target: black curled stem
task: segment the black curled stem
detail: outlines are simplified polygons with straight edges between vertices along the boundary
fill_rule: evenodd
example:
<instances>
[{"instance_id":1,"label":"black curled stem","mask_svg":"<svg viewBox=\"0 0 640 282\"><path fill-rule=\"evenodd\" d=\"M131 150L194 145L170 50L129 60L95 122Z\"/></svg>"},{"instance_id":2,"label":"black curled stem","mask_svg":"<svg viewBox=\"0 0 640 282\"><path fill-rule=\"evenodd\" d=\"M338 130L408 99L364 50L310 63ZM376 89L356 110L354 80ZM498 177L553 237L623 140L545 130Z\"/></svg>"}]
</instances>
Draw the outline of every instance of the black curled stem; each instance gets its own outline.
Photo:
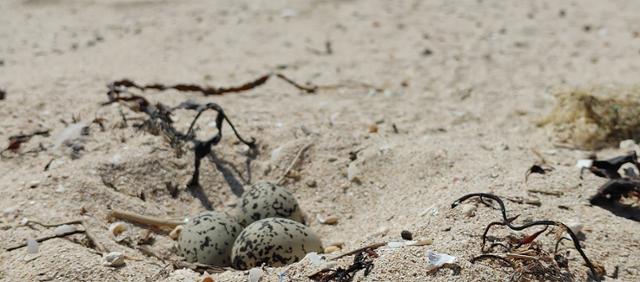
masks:
<instances>
[{"instance_id":1,"label":"black curled stem","mask_svg":"<svg viewBox=\"0 0 640 282\"><path fill-rule=\"evenodd\" d=\"M501 198L495 195L487 193L472 193L463 196L452 203L450 208L454 208L466 200L475 197L479 197L481 201L485 199L490 199L499 204L503 220L501 223L493 222L486 228L483 237L483 244L489 228L494 225L502 225L506 226L512 230L519 231L535 226L556 226L564 229L570 236L576 249L583 259L585 263L590 270L594 279L600 281L599 275L594 266L584 252L575 233L563 223L557 221L547 220L535 221L518 226L512 224L513 219L510 219L507 215L505 204Z\"/></svg>"}]
</instances>

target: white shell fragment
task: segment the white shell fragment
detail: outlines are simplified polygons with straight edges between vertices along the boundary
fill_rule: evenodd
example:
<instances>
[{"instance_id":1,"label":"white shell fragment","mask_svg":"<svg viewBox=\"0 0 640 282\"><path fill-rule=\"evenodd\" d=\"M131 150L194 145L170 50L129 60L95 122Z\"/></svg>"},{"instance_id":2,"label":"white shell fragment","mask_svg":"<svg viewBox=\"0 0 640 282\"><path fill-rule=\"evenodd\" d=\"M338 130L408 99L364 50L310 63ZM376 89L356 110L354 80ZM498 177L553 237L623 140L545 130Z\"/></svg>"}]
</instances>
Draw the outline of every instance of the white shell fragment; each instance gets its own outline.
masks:
<instances>
[{"instance_id":1,"label":"white shell fragment","mask_svg":"<svg viewBox=\"0 0 640 282\"><path fill-rule=\"evenodd\" d=\"M125 264L125 261L124 254L119 252L110 252L112 253L105 254L103 257L103 265L113 267L117 267L121 266Z\"/></svg>"},{"instance_id":2,"label":"white shell fragment","mask_svg":"<svg viewBox=\"0 0 640 282\"><path fill-rule=\"evenodd\" d=\"M323 257L319 256L317 252L309 252L303 259L303 260L307 260L314 266L318 266L322 264L323 262Z\"/></svg>"},{"instance_id":3,"label":"white shell fragment","mask_svg":"<svg viewBox=\"0 0 640 282\"><path fill-rule=\"evenodd\" d=\"M249 270L248 281L251 282L259 282L262 277L264 273L262 269L260 268L253 268Z\"/></svg>"},{"instance_id":4,"label":"white shell fragment","mask_svg":"<svg viewBox=\"0 0 640 282\"><path fill-rule=\"evenodd\" d=\"M576 167L581 169L584 168L590 168L592 166L593 162L593 160L589 159L581 159L576 162Z\"/></svg>"},{"instance_id":5,"label":"white shell fragment","mask_svg":"<svg viewBox=\"0 0 640 282\"><path fill-rule=\"evenodd\" d=\"M26 250L27 248L27 253L31 254L35 254L38 253L39 248L39 244L35 239L31 238L29 238L28 240L27 238L27 243Z\"/></svg>"},{"instance_id":6,"label":"white shell fragment","mask_svg":"<svg viewBox=\"0 0 640 282\"><path fill-rule=\"evenodd\" d=\"M568 221L566 225L574 234L579 234L582 230L584 226L578 219L573 219L569 221Z\"/></svg>"},{"instance_id":7,"label":"white shell fragment","mask_svg":"<svg viewBox=\"0 0 640 282\"><path fill-rule=\"evenodd\" d=\"M63 225L56 227L54 231L56 235L60 236L61 235L71 233L77 230L74 226L68 225Z\"/></svg>"},{"instance_id":8,"label":"white shell fragment","mask_svg":"<svg viewBox=\"0 0 640 282\"><path fill-rule=\"evenodd\" d=\"M437 268L441 267L445 264L453 263L456 261L456 257L443 253L438 253L431 250L427 250L426 254L427 258L427 261L431 268Z\"/></svg>"}]
</instances>

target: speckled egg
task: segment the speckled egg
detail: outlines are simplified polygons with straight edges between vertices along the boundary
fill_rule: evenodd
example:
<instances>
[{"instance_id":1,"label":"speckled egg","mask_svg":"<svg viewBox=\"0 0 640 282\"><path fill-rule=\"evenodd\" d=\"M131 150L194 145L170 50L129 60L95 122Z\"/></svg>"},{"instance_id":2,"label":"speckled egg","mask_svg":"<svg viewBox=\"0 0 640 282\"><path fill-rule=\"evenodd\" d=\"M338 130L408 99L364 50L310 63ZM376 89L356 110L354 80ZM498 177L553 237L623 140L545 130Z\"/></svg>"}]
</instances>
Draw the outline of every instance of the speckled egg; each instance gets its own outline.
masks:
<instances>
[{"instance_id":1,"label":"speckled egg","mask_svg":"<svg viewBox=\"0 0 640 282\"><path fill-rule=\"evenodd\" d=\"M247 226L253 222L266 218L275 217L285 218L304 223L304 216L295 198L291 192L284 187L268 182L260 182L251 186L248 190L243 193L240 203L239 211L237 216L239 221L243 226Z\"/></svg>"},{"instance_id":2,"label":"speckled egg","mask_svg":"<svg viewBox=\"0 0 640 282\"><path fill-rule=\"evenodd\" d=\"M275 267L289 264L301 260L308 252L316 252L321 253L323 250L321 240L306 226L298 222L289 219L279 218L267 218L255 222L246 227L239 235L234 244L231 257L233 268L245 270L264 264Z\"/></svg>"},{"instance_id":3,"label":"speckled egg","mask_svg":"<svg viewBox=\"0 0 640 282\"><path fill-rule=\"evenodd\" d=\"M235 219L225 213L208 211L197 215L190 219L188 223L183 228L178 239L178 249L180 254L190 262L197 262L210 265L219 266L226 266L230 265L230 257L233 244L236 238L243 228Z\"/></svg>"}]
</instances>

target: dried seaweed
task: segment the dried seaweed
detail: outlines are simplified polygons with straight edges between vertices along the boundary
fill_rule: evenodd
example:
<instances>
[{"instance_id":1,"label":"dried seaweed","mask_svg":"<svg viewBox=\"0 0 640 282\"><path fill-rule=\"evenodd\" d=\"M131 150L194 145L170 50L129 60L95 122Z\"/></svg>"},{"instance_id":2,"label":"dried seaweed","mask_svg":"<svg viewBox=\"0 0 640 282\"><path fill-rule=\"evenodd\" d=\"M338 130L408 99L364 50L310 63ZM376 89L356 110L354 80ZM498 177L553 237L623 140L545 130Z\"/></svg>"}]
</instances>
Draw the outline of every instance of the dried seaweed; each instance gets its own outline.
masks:
<instances>
[{"instance_id":1,"label":"dried seaweed","mask_svg":"<svg viewBox=\"0 0 640 282\"><path fill-rule=\"evenodd\" d=\"M638 221L640 221L640 209L636 206L621 203L623 198L632 198L640 199L640 177L636 176L632 169L623 176L618 172L624 164L631 164L640 172L640 165L637 160L637 156L635 152L606 160L593 160L592 165L587 169L597 176L609 179L609 181L605 183L598 189L597 193L590 198L590 204L606 209L619 216Z\"/></svg>"},{"instance_id":2,"label":"dried seaweed","mask_svg":"<svg viewBox=\"0 0 640 282\"><path fill-rule=\"evenodd\" d=\"M529 168L525 174L525 184L528 180L528 177L532 174L540 174L545 175L545 174L554 170L554 168L550 166L539 164L534 164Z\"/></svg>"},{"instance_id":3,"label":"dried seaweed","mask_svg":"<svg viewBox=\"0 0 640 282\"><path fill-rule=\"evenodd\" d=\"M591 166L587 169L597 176L610 179L618 179L622 177L618 172L623 165L628 163L634 165L640 172L640 165L638 162L636 153L635 151L626 155L620 156L605 160L593 160Z\"/></svg>"},{"instance_id":4,"label":"dried seaweed","mask_svg":"<svg viewBox=\"0 0 640 282\"><path fill-rule=\"evenodd\" d=\"M374 266L373 259L378 257L377 253L372 249L368 248L360 251L356 253L352 264L346 268L339 267L335 269L324 269L309 276L310 279L317 282L326 282L330 281L345 282L351 282L355 276L355 274L361 270L364 270L364 276L368 276L373 268Z\"/></svg>"},{"instance_id":5,"label":"dried seaweed","mask_svg":"<svg viewBox=\"0 0 640 282\"><path fill-rule=\"evenodd\" d=\"M50 130L46 129L48 130L38 130L28 134L22 134L11 136L8 139L9 143L8 145L4 150L0 151L0 155L3 155L5 151L17 152L20 148L22 144L27 142L33 137L38 135L45 136L49 136L49 134Z\"/></svg>"},{"instance_id":6,"label":"dried seaweed","mask_svg":"<svg viewBox=\"0 0 640 282\"><path fill-rule=\"evenodd\" d=\"M285 81L298 89L308 93L315 93L317 87L313 86L303 86L295 82L282 74L276 73L270 73L261 76L254 80L243 84L239 86L227 87L219 87L201 86L194 84L183 84L167 85L158 83L150 84L140 84L128 79L124 79L112 82L109 86L110 89L115 89L124 90L130 88L137 89L141 91L150 90L154 90L163 91L171 89L183 92L199 92L205 96L220 95L227 93L234 93L248 91L264 84L273 76L274 76Z\"/></svg>"},{"instance_id":7,"label":"dried seaweed","mask_svg":"<svg viewBox=\"0 0 640 282\"><path fill-rule=\"evenodd\" d=\"M199 187L199 176L201 160L211 152L213 146L217 145L220 141L222 137L222 127L225 121L228 123L237 138L252 149L255 149L255 139L253 138L246 140L240 136L235 127L225 113L221 106L215 103L200 104L192 101L186 101L175 107L171 108L159 103L153 105L144 97L130 93L125 89L119 87L120 84L110 84L108 94L109 100L102 105L106 105L118 102L126 105L132 110L138 112L142 112L148 115L148 119L137 127L156 134L161 133L170 140L170 144L180 154L180 148L184 143L189 142L193 144L195 157L193 174L188 186L194 188ZM194 127L196 122L204 112L209 110L217 112L216 121L216 125L217 133L211 138L204 140L197 140L194 133ZM171 116L173 111L178 109L191 110L197 112L186 133L183 133L174 128ZM205 201L202 203L206 205Z\"/></svg>"},{"instance_id":8,"label":"dried seaweed","mask_svg":"<svg viewBox=\"0 0 640 282\"><path fill-rule=\"evenodd\" d=\"M497 203L499 206L502 216L502 221L491 222L485 229L482 238L482 244L481 249L483 253L487 252L484 247L487 239L487 235L492 226L500 225L501 226L505 226L512 230L521 231L536 226L544 226L546 231L547 226L558 227L569 235L573 243L575 248L581 256L591 272L591 277L599 282L601 276L584 252L575 233L563 223L557 221L549 220L534 221L519 226L512 223L515 219L515 217L508 218L505 206L501 198L492 194L484 193L472 193L461 197L452 203L451 207L454 208L469 198L478 197L482 201L489 199ZM504 247L509 253L525 244L530 244L543 232L539 231L531 235L523 238L514 242L510 242L505 245L501 243L492 245L489 249L490 250L497 245Z\"/></svg>"}]
</instances>

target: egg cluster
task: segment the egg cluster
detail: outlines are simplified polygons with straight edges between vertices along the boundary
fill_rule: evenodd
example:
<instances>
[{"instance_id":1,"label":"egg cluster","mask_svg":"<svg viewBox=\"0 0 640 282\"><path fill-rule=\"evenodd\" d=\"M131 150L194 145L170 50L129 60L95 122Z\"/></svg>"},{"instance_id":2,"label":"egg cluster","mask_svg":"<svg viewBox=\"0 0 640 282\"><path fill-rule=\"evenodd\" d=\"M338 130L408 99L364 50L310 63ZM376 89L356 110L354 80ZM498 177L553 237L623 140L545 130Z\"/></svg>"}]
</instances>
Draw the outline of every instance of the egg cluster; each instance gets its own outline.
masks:
<instances>
[{"instance_id":1,"label":"egg cluster","mask_svg":"<svg viewBox=\"0 0 640 282\"><path fill-rule=\"evenodd\" d=\"M218 266L232 266L237 269L248 269L265 264L271 266L281 266L298 261L310 252L323 252L321 241L304 223L304 216L294 196L284 187L268 182L261 182L253 185L243 193L238 210L235 217L219 212L205 212L195 216L185 225L178 240L178 249L181 255L189 261Z\"/></svg>"}]
</instances>

